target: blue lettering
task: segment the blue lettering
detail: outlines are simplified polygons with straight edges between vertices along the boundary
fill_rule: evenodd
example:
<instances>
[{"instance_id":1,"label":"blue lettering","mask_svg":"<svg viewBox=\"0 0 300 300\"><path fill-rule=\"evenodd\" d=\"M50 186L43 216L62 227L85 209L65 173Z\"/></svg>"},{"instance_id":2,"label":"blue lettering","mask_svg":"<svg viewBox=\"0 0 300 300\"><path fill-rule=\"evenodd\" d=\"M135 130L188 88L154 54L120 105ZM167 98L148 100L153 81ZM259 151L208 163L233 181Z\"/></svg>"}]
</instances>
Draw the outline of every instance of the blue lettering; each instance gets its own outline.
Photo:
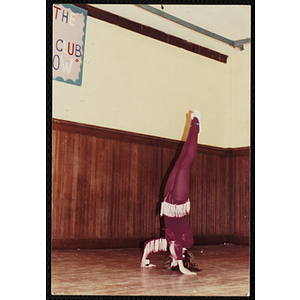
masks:
<instances>
[{"instance_id":1,"label":"blue lettering","mask_svg":"<svg viewBox=\"0 0 300 300\"><path fill-rule=\"evenodd\" d=\"M55 56L54 54L53 60L52 64L53 62L53 68L56 70L58 70L60 65L60 57L56 54ZM57 58L56 62L57 61L56 65L58 66L56 67L55 68L55 58Z\"/></svg>"},{"instance_id":2,"label":"blue lettering","mask_svg":"<svg viewBox=\"0 0 300 300\"><path fill-rule=\"evenodd\" d=\"M81 57L82 53L81 52L81 46L77 44L76 43L75 56L77 57Z\"/></svg>"},{"instance_id":3,"label":"blue lettering","mask_svg":"<svg viewBox=\"0 0 300 300\"><path fill-rule=\"evenodd\" d=\"M63 40L59 39L58 39L56 43L56 48L60 53L62 51L62 47L60 50L58 47L58 42L61 41L59 42L63 43Z\"/></svg>"},{"instance_id":4,"label":"blue lettering","mask_svg":"<svg viewBox=\"0 0 300 300\"><path fill-rule=\"evenodd\" d=\"M63 10L62 17L62 21L63 23L63 19L66 18L66 23L68 23L68 11L66 11L66 15L64 14L65 12L65 10Z\"/></svg>"}]
</instances>

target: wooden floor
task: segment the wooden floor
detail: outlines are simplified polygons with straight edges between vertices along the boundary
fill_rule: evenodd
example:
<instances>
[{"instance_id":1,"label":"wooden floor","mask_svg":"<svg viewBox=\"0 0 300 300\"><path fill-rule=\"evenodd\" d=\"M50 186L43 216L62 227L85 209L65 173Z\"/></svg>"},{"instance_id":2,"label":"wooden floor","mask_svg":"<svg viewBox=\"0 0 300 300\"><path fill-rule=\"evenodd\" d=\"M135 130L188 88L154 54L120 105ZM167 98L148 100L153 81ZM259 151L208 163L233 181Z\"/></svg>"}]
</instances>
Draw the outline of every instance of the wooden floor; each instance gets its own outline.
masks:
<instances>
[{"instance_id":1,"label":"wooden floor","mask_svg":"<svg viewBox=\"0 0 300 300\"><path fill-rule=\"evenodd\" d=\"M218 246L195 246L190 249L198 266L202 270L195 276L183 275L179 272L161 268L168 255L166 252L152 254L151 261L157 268L140 269L141 249L136 248L124 249L83 250L65 251L52 251L51 266L51 294L56 295L144 295L195 296L247 296L250 290L249 246L220 245Z\"/></svg>"}]
</instances>

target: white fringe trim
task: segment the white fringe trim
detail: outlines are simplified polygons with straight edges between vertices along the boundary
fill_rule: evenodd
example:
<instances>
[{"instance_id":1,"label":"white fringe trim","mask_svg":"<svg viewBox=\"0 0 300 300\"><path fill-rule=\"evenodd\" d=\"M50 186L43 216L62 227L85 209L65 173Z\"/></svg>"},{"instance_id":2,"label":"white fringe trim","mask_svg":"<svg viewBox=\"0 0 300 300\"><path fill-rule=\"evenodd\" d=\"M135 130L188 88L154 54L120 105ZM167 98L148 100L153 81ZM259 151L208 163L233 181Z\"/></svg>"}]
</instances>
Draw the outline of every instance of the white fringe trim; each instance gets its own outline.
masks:
<instances>
[{"instance_id":1,"label":"white fringe trim","mask_svg":"<svg viewBox=\"0 0 300 300\"><path fill-rule=\"evenodd\" d=\"M172 263L175 261L177 261L177 256L175 250L175 242L173 241L171 241L169 249L172 257Z\"/></svg>"},{"instance_id":2,"label":"white fringe trim","mask_svg":"<svg viewBox=\"0 0 300 300\"><path fill-rule=\"evenodd\" d=\"M160 216L167 215L165 216L172 217L182 217L189 213L190 211L190 203L189 198L188 201L186 203L179 205L175 204L171 204L165 201L163 201L161 205L161 209Z\"/></svg>"},{"instance_id":3,"label":"white fringe trim","mask_svg":"<svg viewBox=\"0 0 300 300\"><path fill-rule=\"evenodd\" d=\"M166 238L160 238L158 239L154 239L148 242L145 247L144 252L144 257L146 258L150 253L155 252L163 251L167 251L167 242Z\"/></svg>"}]
</instances>

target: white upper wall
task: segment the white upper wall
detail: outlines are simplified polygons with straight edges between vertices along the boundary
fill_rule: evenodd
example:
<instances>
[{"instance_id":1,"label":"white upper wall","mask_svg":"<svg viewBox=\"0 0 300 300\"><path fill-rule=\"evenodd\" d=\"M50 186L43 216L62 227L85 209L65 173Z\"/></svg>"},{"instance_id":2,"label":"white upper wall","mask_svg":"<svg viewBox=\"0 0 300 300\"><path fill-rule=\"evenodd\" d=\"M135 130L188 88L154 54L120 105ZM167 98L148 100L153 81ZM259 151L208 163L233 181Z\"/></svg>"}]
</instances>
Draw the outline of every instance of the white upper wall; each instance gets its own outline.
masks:
<instances>
[{"instance_id":1,"label":"white upper wall","mask_svg":"<svg viewBox=\"0 0 300 300\"><path fill-rule=\"evenodd\" d=\"M189 111L196 109L201 112L203 131L198 140L200 144L224 147L250 146L250 50L246 47L245 51L234 50L233 55L229 56L227 65L153 39L135 33L117 26L89 17L87 23L85 51L83 69L82 86L76 86L61 82L53 81L53 118L73 121L156 136L180 140L185 138L187 133L186 122L186 116Z\"/></svg>"}]
</instances>

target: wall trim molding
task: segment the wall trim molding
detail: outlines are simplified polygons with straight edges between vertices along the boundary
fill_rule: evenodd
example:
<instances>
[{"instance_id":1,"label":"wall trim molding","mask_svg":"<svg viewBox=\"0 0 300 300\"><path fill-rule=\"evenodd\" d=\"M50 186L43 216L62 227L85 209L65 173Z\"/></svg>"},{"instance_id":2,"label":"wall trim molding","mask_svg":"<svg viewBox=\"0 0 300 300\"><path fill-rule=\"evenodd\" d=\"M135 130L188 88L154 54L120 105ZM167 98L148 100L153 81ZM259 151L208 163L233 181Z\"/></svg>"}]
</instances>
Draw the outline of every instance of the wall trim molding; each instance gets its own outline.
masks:
<instances>
[{"instance_id":1,"label":"wall trim molding","mask_svg":"<svg viewBox=\"0 0 300 300\"><path fill-rule=\"evenodd\" d=\"M95 7L87 4L73 4L79 7L88 11L88 16L116 25L129 30L160 41L183 49L208 58L224 63L227 63L228 56L202 46L195 44L174 36L153 28L130 20Z\"/></svg>"},{"instance_id":2,"label":"wall trim molding","mask_svg":"<svg viewBox=\"0 0 300 300\"><path fill-rule=\"evenodd\" d=\"M157 146L169 148L173 149L177 149L181 147L185 142L181 141L137 133L120 130L98 126L59 119L53 118L52 121L52 129L57 130L76 133L98 137L121 141L126 142L130 142L152 146ZM250 147L225 148L213 146L205 145L198 144L197 152L199 153L220 155L221 156L233 157L240 156L249 155L250 151Z\"/></svg>"}]
</instances>

